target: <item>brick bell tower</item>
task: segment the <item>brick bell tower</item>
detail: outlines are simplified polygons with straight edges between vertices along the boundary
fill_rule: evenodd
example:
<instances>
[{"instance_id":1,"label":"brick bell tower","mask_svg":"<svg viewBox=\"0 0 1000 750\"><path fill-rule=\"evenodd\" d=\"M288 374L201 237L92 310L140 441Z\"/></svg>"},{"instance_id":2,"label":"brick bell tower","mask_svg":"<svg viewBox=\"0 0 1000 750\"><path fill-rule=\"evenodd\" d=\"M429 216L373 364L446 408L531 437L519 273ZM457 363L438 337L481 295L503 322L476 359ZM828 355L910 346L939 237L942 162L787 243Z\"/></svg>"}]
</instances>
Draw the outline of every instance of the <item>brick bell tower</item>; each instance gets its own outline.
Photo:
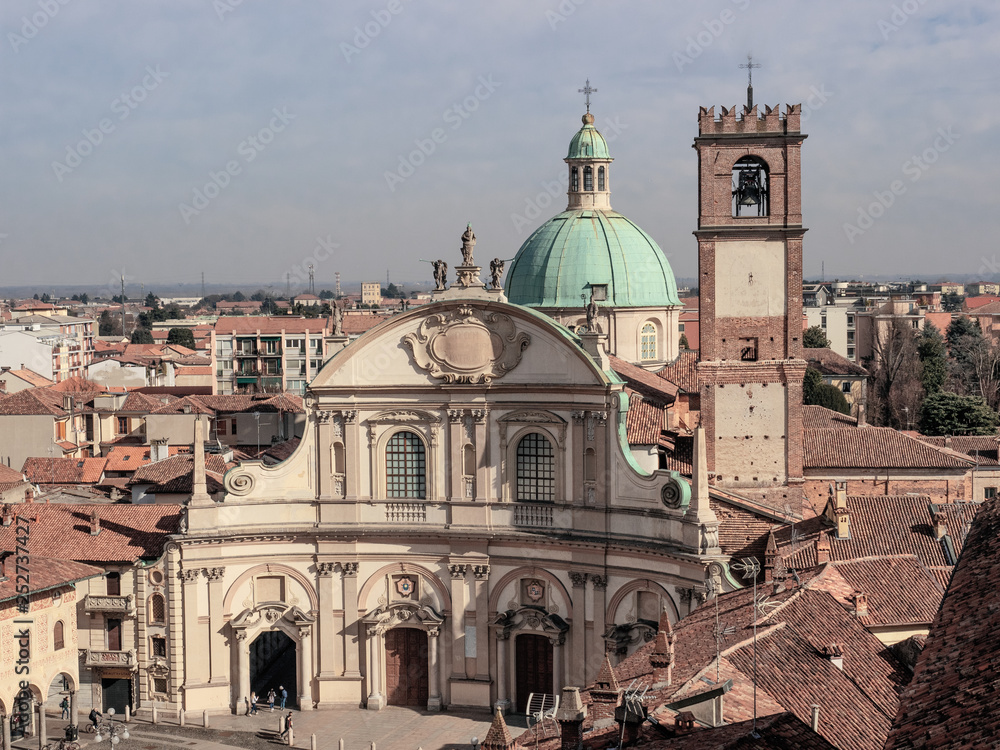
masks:
<instances>
[{"instance_id":1,"label":"brick bell tower","mask_svg":"<svg viewBox=\"0 0 1000 750\"><path fill-rule=\"evenodd\" d=\"M738 117L736 107L729 109L699 108L699 133L693 145L698 155L699 183L698 251L699 267L700 353L698 366L702 425L705 429L709 479L712 484L780 510L787 507L797 514L802 512L802 385L806 364L802 357L802 248L805 229L802 224L800 150L805 136L800 131L801 105L767 107L759 114L748 88L748 102Z\"/></svg>"}]
</instances>

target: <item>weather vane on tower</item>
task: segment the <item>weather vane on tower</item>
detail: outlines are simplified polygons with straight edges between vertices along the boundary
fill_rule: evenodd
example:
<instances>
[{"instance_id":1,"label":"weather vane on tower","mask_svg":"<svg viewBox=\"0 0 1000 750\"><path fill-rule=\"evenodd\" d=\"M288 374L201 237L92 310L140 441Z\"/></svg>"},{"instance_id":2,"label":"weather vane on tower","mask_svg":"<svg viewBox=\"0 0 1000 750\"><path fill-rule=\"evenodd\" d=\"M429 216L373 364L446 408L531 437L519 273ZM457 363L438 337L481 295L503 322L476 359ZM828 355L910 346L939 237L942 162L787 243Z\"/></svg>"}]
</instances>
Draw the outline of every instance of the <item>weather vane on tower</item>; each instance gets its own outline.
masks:
<instances>
[{"instance_id":1,"label":"weather vane on tower","mask_svg":"<svg viewBox=\"0 0 1000 750\"><path fill-rule=\"evenodd\" d=\"M585 83L585 87L578 90L580 94L581 93L585 93L586 99L585 99L588 115L590 110L590 94L598 91L597 89L591 87L588 78Z\"/></svg>"},{"instance_id":2,"label":"weather vane on tower","mask_svg":"<svg viewBox=\"0 0 1000 750\"><path fill-rule=\"evenodd\" d=\"M753 107L752 71L753 69L763 67L758 63L756 64L752 62L752 53L747 54L747 63L738 65L740 69L747 69L748 73L747 104L747 111L750 111Z\"/></svg>"}]
</instances>

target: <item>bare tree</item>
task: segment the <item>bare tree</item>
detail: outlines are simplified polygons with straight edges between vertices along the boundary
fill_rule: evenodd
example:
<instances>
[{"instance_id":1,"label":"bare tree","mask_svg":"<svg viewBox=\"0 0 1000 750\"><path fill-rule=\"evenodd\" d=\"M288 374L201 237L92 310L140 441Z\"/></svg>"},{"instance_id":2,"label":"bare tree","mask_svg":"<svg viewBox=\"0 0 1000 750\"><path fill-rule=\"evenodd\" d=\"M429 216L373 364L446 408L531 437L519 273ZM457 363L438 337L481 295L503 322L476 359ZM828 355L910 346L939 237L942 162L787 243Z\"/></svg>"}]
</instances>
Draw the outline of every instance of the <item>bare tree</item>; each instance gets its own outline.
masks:
<instances>
[{"instance_id":1,"label":"bare tree","mask_svg":"<svg viewBox=\"0 0 1000 750\"><path fill-rule=\"evenodd\" d=\"M868 413L871 423L880 426L889 426L899 429L907 429L917 422L919 408L923 398L924 391L920 381L920 365L915 332L909 319L894 316L880 318L873 322L870 330L872 355L867 363L870 374Z\"/></svg>"}]
</instances>

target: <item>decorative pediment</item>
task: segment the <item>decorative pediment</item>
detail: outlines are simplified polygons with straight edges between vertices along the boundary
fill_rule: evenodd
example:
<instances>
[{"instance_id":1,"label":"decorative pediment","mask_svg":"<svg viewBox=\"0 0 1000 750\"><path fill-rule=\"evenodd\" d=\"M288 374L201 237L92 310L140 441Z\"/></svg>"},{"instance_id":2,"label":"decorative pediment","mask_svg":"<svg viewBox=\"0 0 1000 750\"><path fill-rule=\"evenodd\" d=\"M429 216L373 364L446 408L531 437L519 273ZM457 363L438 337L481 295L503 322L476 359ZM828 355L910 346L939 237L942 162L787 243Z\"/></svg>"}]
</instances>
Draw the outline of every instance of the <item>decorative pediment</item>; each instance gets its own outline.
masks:
<instances>
[{"instance_id":1,"label":"decorative pediment","mask_svg":"<svg viewBox=\"0 0 1000 750\"><path fill-rule=\"evenodd\" d=\"M247 636L247 632L257 628L274 626L280 622L288 627L299 627L312 625L316 621L316 617L305 612L295 605L290 606L282 602L264 602L251 609L246 609L231 620L230 624L239 639L243 641Z\"/></svg>"},{"instance_id":2,"label":"decorative pediment","mask_svg":"<svg viewBox=\"0 0 1000 750\"><path fill-rule=\"evenodd\" d=\"M565 420L551 413L540 411L534 411L522 410L520 411L512 412L499 418L498 422L523 424L538 423L557 424L562 425L566 424Z\"/></svg>"},{"instance_id":3,"label":"decorative pediment","mask_svg":"<svg viewBox=\"0 0 1000 750\"><path fill-rule=\"evenodd\" d=\"M402 341L410 349L414 365L446 383L488 383L505 375L520 364L523 351L530 344L531 338L527 333L518 331L511 317L502 313L482 310L471 305L460 305L446 312L429 315L420 324L417 330L403 337Z\"/></svg>"},{"instance_id":4,"label":"decorative pediment","mask_svg":"<svg viewBox=\"0 0 1000 750\"><path fill-rule=\"evenodd\" d=\"M375 424L388 423L392 424L401 423L437 423L440 421L439 417L424 411L412 410L394 410L382 412L367 419L370 424Z\"/></svg>"},{"instance_id":5,"label":"decorative pediment","mask_svg":"<svg viewBox=\"0 0 1000 750\"><path fill-rule=\"evenodd\" d=\"M493 623L504 637L508 637L512 632L524 630L535 631L549 636L561 642L569 628L569 624L560 616L550 612L540 606L527 605L516 609L509 609L499 615Z\"/></svg>"},{"instance_id":6,"label":"decorative pediment","mask_svg":"<svg viewBox=\"0 0 1000 750\"><path fill-rule=\"evenodd\" d=\"M444 620L443 616L426 603L395 602L391 604L381 602L380 606L365 615L362 620L370 633L381 635L392 628L400 626L408 626L417 627L429 630L440 627Z\"/></svg>"}]
</instances>

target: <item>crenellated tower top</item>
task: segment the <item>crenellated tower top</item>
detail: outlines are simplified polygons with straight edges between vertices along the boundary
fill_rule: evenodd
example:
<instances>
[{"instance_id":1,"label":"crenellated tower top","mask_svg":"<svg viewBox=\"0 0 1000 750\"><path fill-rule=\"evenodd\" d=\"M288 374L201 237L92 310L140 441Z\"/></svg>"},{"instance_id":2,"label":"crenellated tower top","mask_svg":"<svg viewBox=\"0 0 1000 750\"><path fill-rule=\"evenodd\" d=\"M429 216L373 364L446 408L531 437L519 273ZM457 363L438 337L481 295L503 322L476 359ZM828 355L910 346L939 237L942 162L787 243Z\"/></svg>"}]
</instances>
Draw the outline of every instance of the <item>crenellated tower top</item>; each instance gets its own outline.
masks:
<instances>
[{"instance_id":1,"label":"crenellated tower top","mask_svg":"<svg viewBox=\"0 0 1000 750\"><path fill-rule=\"evenodd\" d=\"M801 113L801 104L786 104L784 113L779 104L772 107L764 105L764 112L760 114L756 105L751 108L734 106L730 108L720 107L721 113L717 118L714 107L699 107L699 135L740 134L761 134L765 133L796 134L800 133Z\"/></svg>"}]
</instances>

